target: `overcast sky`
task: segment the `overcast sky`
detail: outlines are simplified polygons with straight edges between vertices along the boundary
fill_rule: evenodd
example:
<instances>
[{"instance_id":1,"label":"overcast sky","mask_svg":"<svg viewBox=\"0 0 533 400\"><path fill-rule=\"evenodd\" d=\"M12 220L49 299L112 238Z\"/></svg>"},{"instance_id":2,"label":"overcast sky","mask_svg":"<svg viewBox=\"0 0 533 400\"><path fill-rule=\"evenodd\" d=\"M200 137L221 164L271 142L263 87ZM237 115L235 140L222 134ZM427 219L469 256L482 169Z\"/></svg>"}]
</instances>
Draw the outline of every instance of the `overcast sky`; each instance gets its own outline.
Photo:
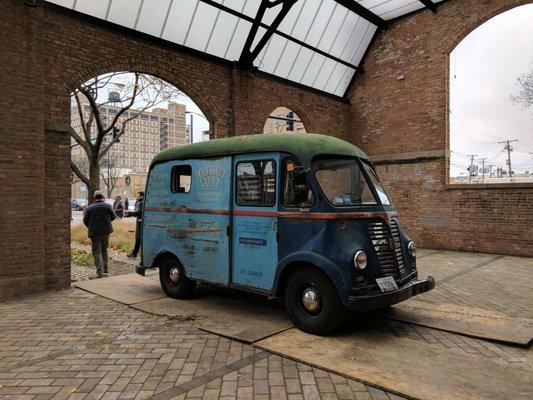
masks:
<instances>
[{"instance_id":1,"label":"overcast sky","mask_svg":"<svg viewBox=\"0 0 533 400\"><path fill-rule=\"evenodd\" d=\"M511 154L513 170L520 172L533 169L533 138L533 106L526 110L510 102L510 95L520 90L516 78L533 70L533 4L512 9L491 19L476 29L461 42L451 54L450 64L450 143L452 168L451 175L458 176L461 172L466 174L466 166L470 164L469 154L478 154L478 160L482 157L489 158L485 163L505 167L506 155L498 141L518 139L512 146L514 150Z\"/></svg>"}]
</instances>

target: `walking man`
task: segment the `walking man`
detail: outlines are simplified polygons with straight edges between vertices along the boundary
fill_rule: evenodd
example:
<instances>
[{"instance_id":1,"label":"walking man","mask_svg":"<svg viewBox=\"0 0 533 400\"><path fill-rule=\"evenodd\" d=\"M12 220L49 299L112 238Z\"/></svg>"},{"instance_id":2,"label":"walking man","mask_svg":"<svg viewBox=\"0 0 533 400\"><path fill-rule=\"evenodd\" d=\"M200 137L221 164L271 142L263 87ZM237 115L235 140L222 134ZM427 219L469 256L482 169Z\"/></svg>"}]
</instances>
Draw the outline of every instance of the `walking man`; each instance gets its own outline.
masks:
<instances>
[{"instance_id":1,"label":"walking man","mask_svg":"<svg viewBox=\"0 0 533 400\"><path fill-rule=\"evenodd\" d=\"M118 217L120 220L123 216L124 212L124 204L120 196L117 196L113 207L116 217Z\"/></svg>"},{"instance_id":2,"label":"walking man","mask_svg":"<svg viewBox=\"0 0 533 400\"><path fill-rule=\"evenodd\" d=\"M96 269L96 278L108 276L108 248L109 236L113 231L111 221L115 220L115 215L112 206L106 203L104 195L100 190L95 190L94 195L95 201L85 211L83 221L88 230L88 236L91 240L92 246L92 253Z\"/></svg>"},{"instance_id":3,"label":"walking man","mask_svg":"<svg viewBox=\"0 0 533 400\"><path fill-rule=\"evenodd\" d=\"M134 247L132 251L128 256L130 258L136 258L140 248L141 242L142 216L143 218L144 192L140 190L137 194L134 210L133 212L128 212L127 215L129 217L136 217L137 219L136 223L135 238L135 242Z\"/></svg>"}]
</instances>

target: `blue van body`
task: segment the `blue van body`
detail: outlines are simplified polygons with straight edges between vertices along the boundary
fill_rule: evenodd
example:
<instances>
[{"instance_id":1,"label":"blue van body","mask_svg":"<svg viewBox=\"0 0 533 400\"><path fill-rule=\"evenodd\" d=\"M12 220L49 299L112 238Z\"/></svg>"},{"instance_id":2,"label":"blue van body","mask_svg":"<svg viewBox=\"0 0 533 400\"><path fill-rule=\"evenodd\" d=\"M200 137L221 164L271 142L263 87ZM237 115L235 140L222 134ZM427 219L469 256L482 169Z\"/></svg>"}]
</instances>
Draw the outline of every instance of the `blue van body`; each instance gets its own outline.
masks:
<instances>
[{"instance_id":1,"label":"blue van body","mask_svg":"<svg viewBox=\"0 0 533 400\"><path fill-rule=\"evenodd\" d=\"M412 242L400 225L395 208L379 197L385 195L377 192L368 171L373 168L369 160L360 150L338 151L325 145L300 153L286 141L311 140L316 136L325 143L335 139L320 135L276 135L272 138L238 139L256 142L252 145L221 146L206 150L200 145L155 159L150 169L145 194L142 236L142 258L136 272L143 274L146 268L155 268L163 256L172 255L178 259L186 276L195 281L262 293L271 296L281 296L289 272L304 264L319 269L334 284L340 300L347 308L356 310L381 308L434 288L434 278L418 279L415 253L410 247ZM375 194L375 202L353 206L340 206L329 200L315 173L313 161L318 157L350 157L361 167L368 187ZM288 205L285 198L288 162L308 168L307 182L312 198L305 207ZM252 166L265 165L268 177L262 182L265 200L260 206L239 201L243 194L255 196L255 192L247 189L248 182L257 182ZM391 276L398 287L393 290L382 290L375 279ZM365 252L368 266L361 269L354 265L354 255L360 251ZM335 202L342 202L342 197L337 196Z\"/></svg>"}]
</instances>

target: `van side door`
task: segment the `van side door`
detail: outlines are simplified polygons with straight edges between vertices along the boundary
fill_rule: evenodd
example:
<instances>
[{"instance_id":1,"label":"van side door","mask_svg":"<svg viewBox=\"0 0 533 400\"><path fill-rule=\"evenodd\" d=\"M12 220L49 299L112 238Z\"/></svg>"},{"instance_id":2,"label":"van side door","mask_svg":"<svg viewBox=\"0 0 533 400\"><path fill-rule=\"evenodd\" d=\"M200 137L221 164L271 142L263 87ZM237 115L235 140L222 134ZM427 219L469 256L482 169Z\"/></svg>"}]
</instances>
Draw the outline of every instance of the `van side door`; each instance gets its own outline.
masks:
<instances>
[{"instance_id":1,"label":"van side door","mask_svg":"<svg viewBox=\"0 0 533 400\"><path fill-rule=\"evenodd\" d=\"M278 245L277 241L278 223L278 193L277 186L279 179L278 165L279 161L279 153L263 153L259 154L238 155L234 157L233 179L234 183L232 235L232 269L231 284L271 291L278 263Z\"/></svg>"}]
</instances>

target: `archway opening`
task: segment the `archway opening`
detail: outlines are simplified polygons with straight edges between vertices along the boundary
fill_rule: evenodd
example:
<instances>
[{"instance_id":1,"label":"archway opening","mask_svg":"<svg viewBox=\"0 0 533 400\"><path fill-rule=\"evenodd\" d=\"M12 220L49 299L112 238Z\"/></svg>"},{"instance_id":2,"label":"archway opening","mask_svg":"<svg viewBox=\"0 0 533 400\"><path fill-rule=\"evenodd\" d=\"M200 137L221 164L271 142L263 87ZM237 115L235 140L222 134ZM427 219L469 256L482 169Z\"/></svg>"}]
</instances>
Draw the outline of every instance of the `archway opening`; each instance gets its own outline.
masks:
<instances>
[{"instance_id":1,"label":"archway opening","mask_svg":"<svg viewBox=\"0 0 533 400\"><path fill-rule=\"evenodd\" d=\"M272 113L268 116L263 129L263 133L308 133L300 117L292 110L286 107L278 107L271 112Z\"/></svg>"},{"instance_id":2,"label":"archway opening","mask_svg":"<svg viewBox=\"0 0 533 400\"><path fill-rule=\"evenodd\" d=\"M102 191L106 202L112 205L117 218L113 223L113 232L109 238L109 245L112 249L124 252L132 252L136 238L136 217L133 212L136 208L137 193L145 190L149 167L152 160L158 153L167 149L210 139L210 122L195 102L183 92L167 81L145 73L121 71L97 76L77 86L71 94L71 208L72 212L71 241L78 243L71 248L71 278L76 280L91 277L95 274L90 253L74 247L91 243L87 230L82 222L84 209L92 202L95 189ZM131 268L126 264L110 260L109 270L110 274L131 272ZM135 218L126 218L129 212Z\"/></svg>"},{"instance_id":3,"label":"archway opening","mask_svg":"<svg viewBox=\"0 0 533 400\"><path fill-rule=\"evenodd\" d=\"M451 184L533 183L533 52L530 47L533 34L533 4L516 7L494 17L478 27L464 38L450 54L450 79L449 138L450 158L449 175Z\"/></svg>"},{"instance_id":4,"label":"archway opening","mask_svg":"<svg viewBox=\"0 0 533 400\"><path fill-rule=\"evenodd\" d=\"M209 140L210 136L210 124L202 111L189 96L171 84L155 76L136 72L113 72L96 77L78 86L71 94L71 138L72 198L83 206L91 199L91 192L100 188L109 199L118 196L134 197L135 192L144 189L146 175L152 158L159 152L172 147L180 146L195 142Z\"/></svg>"}]
</instances>

